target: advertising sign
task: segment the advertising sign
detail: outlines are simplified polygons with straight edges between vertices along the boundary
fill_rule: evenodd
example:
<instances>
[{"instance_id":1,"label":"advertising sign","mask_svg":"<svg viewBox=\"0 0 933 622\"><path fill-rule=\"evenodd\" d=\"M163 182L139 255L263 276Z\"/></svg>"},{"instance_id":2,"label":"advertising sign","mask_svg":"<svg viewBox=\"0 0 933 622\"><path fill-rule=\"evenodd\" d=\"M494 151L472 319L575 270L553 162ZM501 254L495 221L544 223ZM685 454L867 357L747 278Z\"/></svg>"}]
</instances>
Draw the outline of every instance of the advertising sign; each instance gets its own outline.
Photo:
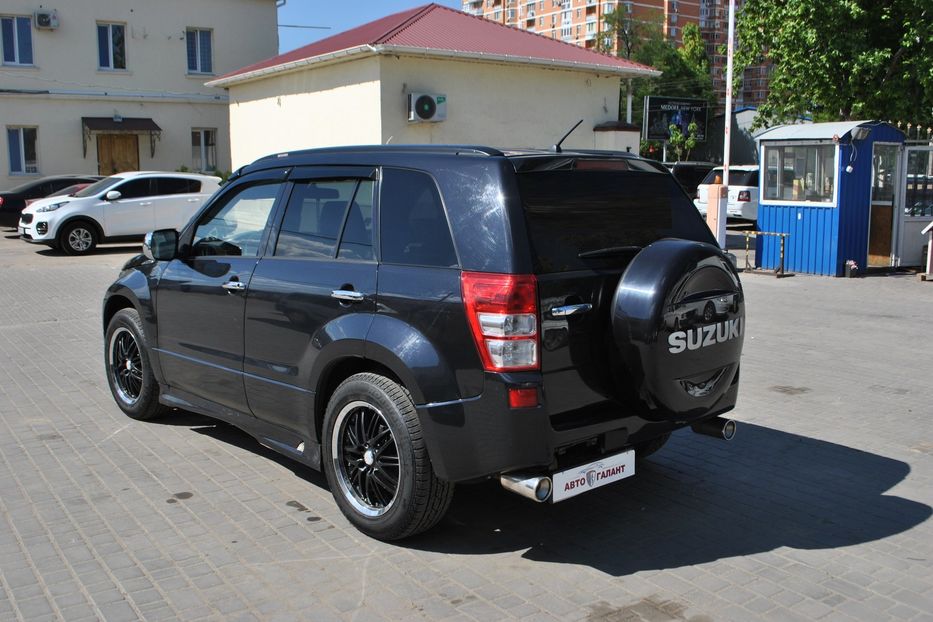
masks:
<instances>
[{"instance_id":1,"label":"advertising sign","mask_svg":"<svg viewBox=\"0 0 933 622\"><path fill-rule=\"evenodd\" d=\"M656 140L669 141L670 137L669 125L673 124L680 128L681 132L686 135L689 124L694 121L698 127L697 138L698 142L704 142L707 122L708 108L708 103L701 99L679 98L655 96L646 96L644 103L644 118L643 137L648 140Z\"/></svg>"}]
</instances>

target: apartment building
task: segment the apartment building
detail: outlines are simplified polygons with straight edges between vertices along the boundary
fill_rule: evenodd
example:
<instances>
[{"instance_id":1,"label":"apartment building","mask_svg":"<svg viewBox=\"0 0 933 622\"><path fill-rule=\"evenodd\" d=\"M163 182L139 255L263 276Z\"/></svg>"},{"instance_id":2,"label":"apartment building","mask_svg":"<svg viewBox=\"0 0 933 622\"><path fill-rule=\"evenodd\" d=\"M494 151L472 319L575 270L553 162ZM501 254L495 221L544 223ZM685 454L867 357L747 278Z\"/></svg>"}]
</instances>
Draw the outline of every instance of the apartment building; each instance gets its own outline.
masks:
<instances>
[{"instance_id":1,"label":"apartment building","mask_svg":"<svg viewBox=\"0 0 933 622\"><path fill-rule=\"evenodd\" d=\"M159 169L226 170L230 169L228 99L224 90L203 86L209 79L278 53L276 0L86 0L41 4L34 0L5 0L0 8L0 143L0 188L7 188L37 176L66 173L110 174L126 170Z\"/></svg>"},{"instance_id":2,"label":"apartment building","mask_svg":"<svg viewBox=\"0 0 933 622\"><path fill-rule=\"evenodd\" d=\"M599 34L606 31L604 20L605 15L620 8L635 19L660 25L665 36L678 43L682 43L682 28L689 23L699 23L701 0L465 0L462 7L465 12L501 23L587 48L597 47L599 43Z\"/></svg>"},{"instance_id":3,"label":"apartment building","mask_svg":"<svg viewBox=\"0 0 933 622\"><path fill-rule=\"evenodd\" d=\"M718 101L717 113L725 110L725 99L727 64L727 57L721 52L727 45L729 0L701 0L700 13L700 22L701 33L706 43L706 49L709 57L714 90ZM768 64L749 66L742 75L741 87L736 89L733 94L735 108L748 107L756 107L767 99L770 68ZM736 0L736 13L740 10L744 0Z\"/></svg>"},{"instance_id":4,"label":"apartment building","mask_svg":"<svg viewBox=\"0 0 933 622\"><path fill-rule=\"evenodd\" d=\"M465 12L511 26L591 49L599 45L599 34L607 29L604 20L606 14L620 7L637 20L661 24L663 33L678 44L682 44L682 28L689 23L699 24L710 60L713 85L718 100L717 113L724 110L725 94L726 56L719 51L727 42L728 16L728 0L463 0L463 8ZM733 94L736 107L756 107L767 98L770 72L769 65L756 65L746 69L743 75L742 87ZM743 0L737 0L737 11L741 6Z\"/></svg>"}]
</instances>

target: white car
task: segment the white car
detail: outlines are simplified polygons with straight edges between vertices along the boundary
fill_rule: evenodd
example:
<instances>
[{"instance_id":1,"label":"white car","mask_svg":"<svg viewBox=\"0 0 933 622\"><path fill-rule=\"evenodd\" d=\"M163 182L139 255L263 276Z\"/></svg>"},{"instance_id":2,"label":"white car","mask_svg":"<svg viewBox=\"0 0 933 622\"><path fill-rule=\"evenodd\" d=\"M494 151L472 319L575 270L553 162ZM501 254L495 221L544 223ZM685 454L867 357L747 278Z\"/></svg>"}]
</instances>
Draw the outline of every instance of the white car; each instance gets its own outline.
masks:
<instances>
[{"instance_id":1,"label":"white car","mask_svg":"<svg viewBox=\"0 0 933 622\"><path fill-rule=\"evenodd\" d=\"M69 254L78 255L91 252L99 242L115 242L140 239L149 231L168 228L182 229L203 204L219 187L220 177L187 173L161 172L127 172L104 178L70 197L51 197L34 202L23 210L18 227L20 235L26 241L60 248Z\"/></svg>"},{"instance_id":2,"label":"white car","mask_svg":"<svg viewBox=\"0 0 933 622\"><path fill-rule=\"evenodd\" d=\"M727 217L751 221L756 221L759 201L759 169L758 165L729 166L730 173L727 208ZM697 197L694 202L702 216L706 216L708 204L708 193L709 185L713 183L717 176L722 182L723 166L711 170L697 188Z\"/></svg>"}]
</instances>

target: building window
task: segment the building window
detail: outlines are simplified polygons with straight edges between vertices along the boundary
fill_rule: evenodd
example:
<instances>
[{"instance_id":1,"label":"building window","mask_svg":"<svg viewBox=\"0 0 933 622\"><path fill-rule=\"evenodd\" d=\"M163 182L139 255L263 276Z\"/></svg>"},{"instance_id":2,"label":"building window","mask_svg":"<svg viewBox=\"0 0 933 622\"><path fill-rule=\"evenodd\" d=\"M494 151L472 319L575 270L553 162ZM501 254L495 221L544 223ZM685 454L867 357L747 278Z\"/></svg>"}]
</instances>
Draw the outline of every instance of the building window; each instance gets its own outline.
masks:
<instances>
[{"instance_id":1,"label":"building window","mask_svg":"<svg viewBox=\"0 0 933 622\"><path fill-rule=\"evenodd\" d=\"M212 59L212 31L203 29L186 29L186 36L187 58L187 68L189 73L206 73L208 74L213 72Z\"/></svg>"},{"instance_id":2,"label":"building window","mask_svg":"<svg viewBox=\"0 0 933 622\"><path fill-rule=\"evenodd\" d=\"M192 129L191 135L192 153L192 169L198 171L211 171L216 170L217 161L216 158L216 129L208 128L203 128L199 129Z\"/></svg>"},{"instance_id":3,"label":"building window","mask_svg":"<svg viewBox=\"0 0 933 622\"><path fill-rule=\"evenodd\" d=\"M31 31L31 17L1 17L0 22L0 39L2 39L2 64L7 65L33 65L33 57Z\"/></svg>"},{"instance_id":4,"label":"building window","mask_svg":"<svg viewBox=\"0 0 933 622\"><path fill-rule=\"evenodd\" d=\"M764 147L764 160L766 164L764 191L764 198L777 201L831 203L834 199L836 168L835 164L836 148L834 144L824 145L768 145Z\"/></svg>"},{"instance_id":5,"label":"building window","mask_svg":"<svg viewBox=\"0 0 933 622\"><path fill-rule=\"evenodd\" d=\"M117 70L126 70L126 56L125 25L119 24L107 24L97 23L98 49L98 65L100 69Z\"/></svg>"},{"instance_id":6,"label":"building window","mask_svg":"<svg viewBox=\"0 0 933 622\"><path fill-rule=\"evenodd\" d=\"M37 148L37 127L8 127L7 132L9 163L10 174L38 174Z\"/></svg>"}]
</instances>

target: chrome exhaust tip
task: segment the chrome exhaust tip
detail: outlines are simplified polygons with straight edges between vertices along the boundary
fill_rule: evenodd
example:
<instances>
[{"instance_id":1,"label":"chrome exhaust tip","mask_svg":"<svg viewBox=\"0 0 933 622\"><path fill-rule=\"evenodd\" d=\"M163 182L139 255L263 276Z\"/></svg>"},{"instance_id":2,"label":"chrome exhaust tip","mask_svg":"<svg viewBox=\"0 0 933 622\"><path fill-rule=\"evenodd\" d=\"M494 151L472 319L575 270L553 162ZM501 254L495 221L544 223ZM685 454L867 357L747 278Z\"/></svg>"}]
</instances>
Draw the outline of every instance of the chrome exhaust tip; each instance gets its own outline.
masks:
<instances>
[{"instance_id":1,"label":"chrome exhaust tip","mask_svg":"<svg viewBox=\"0 0 933 622\"><path fill-rule=\"evenodd\" d=\"M499 476L500 483L505 489L532 500L540 503L546 501L550 498L552 487L551 477L545 476L539 476L527 474L515 473L510 474L503 474Z\"/></svg>"},{"instance_id":2,"label":"chrome exhaust tip","mask_svg":"<svg viewBox=\"0 0 933 622\"><path fill-rule=\"evenodd\" d=\"M736 421L720 417L714 417L697 423L690 426L695 433L701 434L728 441L734 438L736 431Z\"/></svg>"}]
</instances>

